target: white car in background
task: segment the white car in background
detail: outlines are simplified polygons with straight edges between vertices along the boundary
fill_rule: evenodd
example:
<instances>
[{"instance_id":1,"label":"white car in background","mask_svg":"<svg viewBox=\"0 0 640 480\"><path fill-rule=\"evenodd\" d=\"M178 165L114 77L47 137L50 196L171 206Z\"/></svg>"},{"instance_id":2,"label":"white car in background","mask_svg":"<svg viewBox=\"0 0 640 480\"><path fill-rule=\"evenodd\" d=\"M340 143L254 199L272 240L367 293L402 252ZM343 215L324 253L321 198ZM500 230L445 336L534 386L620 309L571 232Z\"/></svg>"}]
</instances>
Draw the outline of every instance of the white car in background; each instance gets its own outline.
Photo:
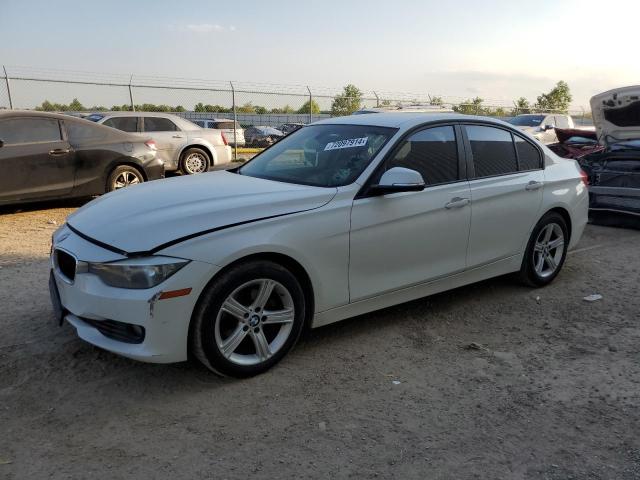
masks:
<instances>
[{"instance_id":1,"label":"white car in background","mask_svg":"<svg viewBox=\"0 0 640 480\"><path fill-rule=\"evenodd\" d=\"M230 146L231 145L236 145L239 147L245 146L244 130L239 123L235 123L235 130L234 127L234 121L229 119L195 119L191 121L202 128L221 130L225 136Z\"/></svg>"},{"instance_id":2,"label":"white car in background","mask_svg":"<svg viewBox=\"0 0 640 480\"><path fill-rule=\"evenodd\" d=\"M588 193L582 173L574 160L562 159L521 131L500 120L454 114L375 114L327 119L297 130L235 170L168 179L110 193L77 210L53 236L50 287L56 317L73 325L82 339L107 350L138 360L162 363L184 361L190 352L216 373L240 377L261 373L279 361L294 345L304 327L315 327L514 271L527 285L548 285L561 270L568 249L577 244L587 223Z\"/></svg>"},{"instance_id":3,"label":"white car in background","mask_svg":"<svg viewBox=\"0 0 640 480\"><path fill-rule=\"evenodd\" d=\"M555 128L566 129L571 129L575 128L573 120L570 115L562 114L546 114L524 114L518 115L507 120L511 124L528 133L538 140L545 144L556 143L558 139L555 132Z\"/></svg>"},{"instance_id":4,"label":"white car in background","mask_svg":"<svg viewBox=\"0 0 640 480\"><path fill-rule=\"evenodd\" d=\"M165 170L172 171L178 170L184 174L193 174L207 172L210 167L229 163L232 159L232 152L227 140L222 132L202 128L188 120L172 114L148 112L98 112L84 117L88 120L147 138L151 138L156 142L157 150L157 157L165 163Z\"/></svg>"}]
</instances>

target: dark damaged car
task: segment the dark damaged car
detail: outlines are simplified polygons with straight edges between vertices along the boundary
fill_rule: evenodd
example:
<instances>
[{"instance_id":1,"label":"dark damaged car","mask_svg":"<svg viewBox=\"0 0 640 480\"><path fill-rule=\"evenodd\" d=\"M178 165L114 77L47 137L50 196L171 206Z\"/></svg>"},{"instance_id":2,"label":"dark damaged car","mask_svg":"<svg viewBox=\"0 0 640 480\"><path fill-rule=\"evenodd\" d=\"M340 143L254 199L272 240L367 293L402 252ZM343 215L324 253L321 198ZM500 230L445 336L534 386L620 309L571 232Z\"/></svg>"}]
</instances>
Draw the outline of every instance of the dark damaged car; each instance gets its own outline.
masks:
<instances>
[{"instance_id":1,"label":"dark damaged car","mask_svg":"<svg viewBox=\"0 0 640 480\"><path fill-rule=\"evenodd\" d=\"M0 167L3 174L0 178L0 205L64 198L93 196L164 176L164 165L156 156L156 146L152 140L145 140L121 131L72 116L30 111L0 111Z\"/></svg>"},{"instance_id":2,"label":"dark damaged car","mask_svg":"<svg viewBox=\"0 0 640 480\"><path fill-rule=\"evenodd\" d=\"M640 85L612 90L595 96L590 101L598 141L602 151L593 151L576 159L588 176L590 199L590 215L596 223L614 225L640 227Z\"/></svg>"}]
</instances>

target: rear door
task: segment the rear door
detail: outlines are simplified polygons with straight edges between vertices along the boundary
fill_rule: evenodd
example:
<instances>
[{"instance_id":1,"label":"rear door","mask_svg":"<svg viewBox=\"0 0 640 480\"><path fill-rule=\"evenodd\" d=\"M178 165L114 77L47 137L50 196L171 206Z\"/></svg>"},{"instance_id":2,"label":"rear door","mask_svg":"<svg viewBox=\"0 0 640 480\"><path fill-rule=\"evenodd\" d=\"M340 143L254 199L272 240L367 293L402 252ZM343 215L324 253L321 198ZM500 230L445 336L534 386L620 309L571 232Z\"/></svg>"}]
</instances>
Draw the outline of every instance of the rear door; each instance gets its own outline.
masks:
<instances>
[{"instance_id":1,"label":"rear door","mask_svg":"<svg viewBox=\"0 0 640 480\"><path fill-rule=\"evenodd\" d=\"M187 133L182 131L172 120L163 117L149 116L143 116L143 126L142 131L156 142L157 152L157 156L165 162L165 165L174 165L176 168L178 164L178 156L183 147L187 145L188 139Z\"/></svg>"},{"instance_id":2,"label":"rear door","mask_svg":"<svg viewBox=\"0 0 640 480\"><path fill-rule=\"evenodd\" d=\"M59 122L56 118L22 116L0 120L0 138L5 144L0 149L0 201L26 200L46 197L63 196L71 192L74 183L75 169L74 160L75 154L69 143L63 137Z\"/></svg>"},{"instance_id":3,"label":"rear door","mask_svg":"<svg viewBox=\"0 0 640 480\"><path fill-rule=\"evenodd\" d=\"M523 252L532 229L539 217L542 201L544 176L541 151L531 142L507 129L494 126L476 124L465 126L466 139L470 173L471 213L471 223L467 263L469 268L485 265Z\"/></svg>"}]
</instances>

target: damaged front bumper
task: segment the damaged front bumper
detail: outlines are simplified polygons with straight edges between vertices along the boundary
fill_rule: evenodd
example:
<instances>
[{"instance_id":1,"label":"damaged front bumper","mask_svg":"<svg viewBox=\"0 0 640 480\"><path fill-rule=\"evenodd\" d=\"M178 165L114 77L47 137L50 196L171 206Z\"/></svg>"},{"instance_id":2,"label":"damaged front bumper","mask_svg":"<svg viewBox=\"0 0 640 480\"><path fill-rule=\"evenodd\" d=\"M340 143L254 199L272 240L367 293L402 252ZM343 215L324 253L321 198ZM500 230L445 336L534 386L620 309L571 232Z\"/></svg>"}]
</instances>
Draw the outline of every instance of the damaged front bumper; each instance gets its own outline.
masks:
<instances>
[{"instance_id":1,"label":"damaged front bumper","mask_svg":"<svg viewBox=\"0 0 640 480\"><path fill-rule=\"evenodd\" d=\"M194 306L201 291L200 285L207 284L202 280L211 277L213 265L193 260L158 286L148 289L125 289L108 286L94 274L79 272L70 279L67 265L61 267L52 261L52 280L57 288L61 310L61 317L75 327L80 338L96 346L132 359L157 363L172 363L186 360L189 324ZM97 246L68 230L56 233L52 250L63 249L79 261L100 262L120 260L126 257ZM190 289L188 294L175 297L162 298L162 293Z\"/></svg>"}]
</instances>

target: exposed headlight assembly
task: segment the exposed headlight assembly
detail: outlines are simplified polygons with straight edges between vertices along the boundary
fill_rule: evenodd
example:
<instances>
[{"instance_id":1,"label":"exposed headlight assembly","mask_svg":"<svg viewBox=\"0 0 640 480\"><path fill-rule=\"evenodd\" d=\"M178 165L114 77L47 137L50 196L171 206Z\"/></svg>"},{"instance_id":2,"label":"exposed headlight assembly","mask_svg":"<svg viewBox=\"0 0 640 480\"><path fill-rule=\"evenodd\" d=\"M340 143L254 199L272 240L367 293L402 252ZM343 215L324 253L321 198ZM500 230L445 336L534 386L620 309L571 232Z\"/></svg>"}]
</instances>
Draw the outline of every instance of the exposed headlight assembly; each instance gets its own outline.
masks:
<instances>
[{"instance_id":1,"label":"exposed headlight assembly","mask_svg":"<svg viewBox=\"0 0 640 480\"><path fill-rule=\"evenodd\" d=\"M106 284L113 287L132 289L145 289L154 287L170 277L186 265L190 261L173 257L151 256L106 263L90 263L78 262L77 273L85 272L95 274Z\"/></svg>"}]
</instances>

